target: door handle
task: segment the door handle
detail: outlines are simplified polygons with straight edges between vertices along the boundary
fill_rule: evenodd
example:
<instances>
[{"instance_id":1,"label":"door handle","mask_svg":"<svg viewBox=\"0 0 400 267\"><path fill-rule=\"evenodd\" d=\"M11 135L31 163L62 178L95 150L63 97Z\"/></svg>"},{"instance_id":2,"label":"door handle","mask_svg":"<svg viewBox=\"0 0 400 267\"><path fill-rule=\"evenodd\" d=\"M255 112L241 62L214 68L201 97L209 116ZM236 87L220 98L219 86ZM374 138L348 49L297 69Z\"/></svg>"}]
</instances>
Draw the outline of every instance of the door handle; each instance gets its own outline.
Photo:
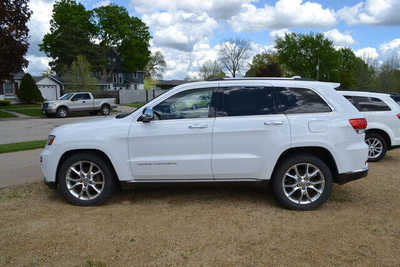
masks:
<instances>
[{"instance_id":1,"label":"door handle","mask_svg":"<svg viewBox=\"0 0 400 267\"><path fill-rule=\"evenodd\" d=\"M264 125L268 126L271 125L283 125L283 121L266 121L268 122L264 122Z\"/></svg>"},{"instance_id":2,"label":"door handle","mask_svg":"<svg viewBox=\"0 0 400 267\"><path fill-rule=\"evenodd\" d=\"M208 128L208 125L189 125L188 128L191 129L201 129Z\"/></svg>"}]
</instances>

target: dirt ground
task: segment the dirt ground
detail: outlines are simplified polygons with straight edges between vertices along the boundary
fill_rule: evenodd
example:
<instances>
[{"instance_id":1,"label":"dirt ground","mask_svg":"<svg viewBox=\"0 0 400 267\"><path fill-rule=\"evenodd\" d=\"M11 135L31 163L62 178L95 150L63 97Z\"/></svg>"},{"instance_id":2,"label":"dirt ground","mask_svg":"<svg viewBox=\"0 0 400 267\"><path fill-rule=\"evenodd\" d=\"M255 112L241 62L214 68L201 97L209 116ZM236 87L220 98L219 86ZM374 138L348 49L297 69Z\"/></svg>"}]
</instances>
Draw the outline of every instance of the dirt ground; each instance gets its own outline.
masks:
<instances>
[{"instance_id":1,"label":"dirt ground","mask_svg":"<svg viewBox=\"0 0 400 267\"><path fill-rule=\"evenodd\" d=\"M281 208L274 201L269 187L250 185L228 185L186 186L180 185L157 187L142 187L119 193L103 207L77 207L66 204L57 192L49 189L40 183L11 187L0 190L0 265L11 266L208 266L270 266L274 265L319 266L347 265L356 266L400 266L400 199L399 182L400 150L389 152L385 160L370 165L370 172L367 178L341 186L335 186L330 200L318 210L307 212L288 211Z\"/></svg>"}]
</instances>

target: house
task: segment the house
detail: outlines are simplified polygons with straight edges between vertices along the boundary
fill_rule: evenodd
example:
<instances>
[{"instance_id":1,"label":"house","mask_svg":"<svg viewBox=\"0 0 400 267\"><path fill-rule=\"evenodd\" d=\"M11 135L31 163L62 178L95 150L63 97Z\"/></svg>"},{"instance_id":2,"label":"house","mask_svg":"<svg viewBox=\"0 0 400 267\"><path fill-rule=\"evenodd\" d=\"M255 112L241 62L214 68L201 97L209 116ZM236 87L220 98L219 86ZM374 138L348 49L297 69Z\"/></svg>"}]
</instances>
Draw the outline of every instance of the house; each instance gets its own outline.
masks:
<instances>
[{"instance_id":1,"label":"house","mask_svg":"<svg viewBox=\"0 0 400 267\"><path fill-rule=\"evenodd\" d=\"M63 83L55 76L33 76L34 79L44 99L49 100L55 100L61 96L63 88Z\"/></svg>"},{"instance_id":2,"label":"house","mask_svg":"<svg viewBox=\"0 0 400 267\"><path fill-rule=\"evenodd\" d=\"M20 86L22 78L23 77L25 73L23 72L13 73L11 79L3 81L0 81L0 100L10 100L12 104L13 103L19 103L19 100L17 96L17 91Z\"/></svg>"},{"instance_id":3,"label":"house","mask_svg":"<svg viewBox=\"0 0 400 267\"><path fill-rule=\"evenodd\" d=\"M94 73L94 75L97 79L99 88L106 91L117 91L122 89L144 90L144 79L145 73L144 71L126 72L123 70L122 60L118 51L114 48L107 53L108 62L109 60L108 73L105 75L100 72Z\"/></svg>"}]
</instances>

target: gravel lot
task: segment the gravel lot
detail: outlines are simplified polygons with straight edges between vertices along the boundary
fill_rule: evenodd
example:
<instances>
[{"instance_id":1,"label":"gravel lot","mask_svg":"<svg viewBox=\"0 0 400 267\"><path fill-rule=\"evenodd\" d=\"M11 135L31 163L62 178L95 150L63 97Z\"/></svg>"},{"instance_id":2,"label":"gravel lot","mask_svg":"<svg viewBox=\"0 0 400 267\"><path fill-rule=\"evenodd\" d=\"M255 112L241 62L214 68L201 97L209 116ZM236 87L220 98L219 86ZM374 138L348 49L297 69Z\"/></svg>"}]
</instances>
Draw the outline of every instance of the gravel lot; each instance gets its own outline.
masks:
<instances>
[{"instance_id":1,"label":"gravel lot","mask_svg":"<svg viewBox=\"0 0 400 267\"><path fill-rule=\"evenodd\" d=\"M400 150L389 152L385 160L379 163L370 164L370 173L367 178L342 186L335 186L330 201L317 211L299 212L284 210L277 206L268 187L243 185L227 185L189 186L177 185L165 187L143 187L119 193L104 206L91 208L71 206L65 203L57 193L38 183L0 189L0 265L13 266L142 266L166 265L173 266L267 266L275 265L318 266L346 265L357 266L400 266L400 203L398 167L400 163Z\"/></svg>"}]
</instances>

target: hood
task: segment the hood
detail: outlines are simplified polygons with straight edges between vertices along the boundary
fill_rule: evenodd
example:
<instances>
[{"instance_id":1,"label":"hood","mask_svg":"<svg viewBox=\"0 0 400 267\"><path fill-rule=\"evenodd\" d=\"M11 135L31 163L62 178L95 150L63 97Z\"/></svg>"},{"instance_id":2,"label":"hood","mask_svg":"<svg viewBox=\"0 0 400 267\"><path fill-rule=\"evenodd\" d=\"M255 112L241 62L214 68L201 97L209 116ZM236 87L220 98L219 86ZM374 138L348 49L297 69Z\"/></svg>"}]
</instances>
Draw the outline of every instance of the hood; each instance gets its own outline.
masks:
<instances>
[{"instance_id":1,"label":"hood","mask_svg":"<svg viewBox=\"0 0 400 267\"><path fill-rule=\"evenodd\" d=\"M105 118L101 118L91 119L79 122L62 125L53 129L52 134L56 135L56 137L58 133L59 135L80 133L89 132L95 133L97 131L103 130L103 129L112 127L113 122L116 120L114 116L109 116Z\"/></svg>"}]
</instances>

